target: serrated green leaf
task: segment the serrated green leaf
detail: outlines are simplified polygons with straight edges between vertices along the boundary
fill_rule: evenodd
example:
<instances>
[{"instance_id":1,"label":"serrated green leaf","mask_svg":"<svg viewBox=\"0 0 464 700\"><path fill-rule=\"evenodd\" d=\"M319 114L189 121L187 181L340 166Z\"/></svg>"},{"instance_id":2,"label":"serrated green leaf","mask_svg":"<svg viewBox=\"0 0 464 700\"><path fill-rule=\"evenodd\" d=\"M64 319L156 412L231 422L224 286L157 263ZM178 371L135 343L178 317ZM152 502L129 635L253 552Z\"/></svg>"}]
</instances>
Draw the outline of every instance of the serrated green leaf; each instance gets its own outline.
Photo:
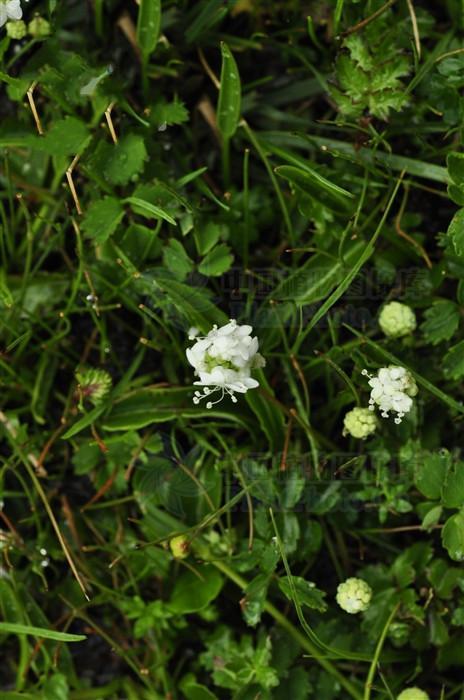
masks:
<instances>
[{"instance_id":1,"label":"serrated green leaf","mask_svg":"<svg viewBox=\"0 0 464 700\"><path fill-rule=\"evenodd\" d=\"M416 486L423 495L430 499L439 499L445 479L446 473L450 465L451 458L449 452L437 453L419 455L415 461L414 470L414 481Z\"/></svg>"},{"instance_id":2,"label":"serrated green leaf","mask_svg":"<svg viewBox=\"0 0 464 700\"><path fill-rule=\"evenodd\" d=\"M199 265L198 269L200 273L208 277L219 276L226 272L232 265L234 258L228 245L224 244L219 244L214 247L206 256Z\"/></svg>"},{"instance_id":3,"label":"serrated green leaf","mask_svg":"<svg viewBox=\"0 0 464 700\"><path fill-rule=\"evenodd\" d=\"M90 134L85 123L75 117L68 116L54 123L50 130L41 139L37 139L36 143L38 148L53 156L71 156L81 152L85 146L90 140Z\"/></svg>"},{"instance_id":4,"label":"serrated green leaf","mask_svg":"<svg viewBox=\"0 0 464 700\"><path fill-rule=\"evenodd\" d=\"M450 153L447 158L447 165L449 173L452 179L456 185L460 186L464 186L464 153Z\"/></svg>"},{"instance_id":5,"label":"serrated green leaf","mask_svg":"<svg viewBox=\"0 0 464 700\"><path fill-rule=\"evenodd\" d=\"M426 530L433 528L439 521L443 511L443 508L440 504L431 508L424 517L421 524L422 528Z\"/></svg>"},{"instance_id":6,"label":"serrated green leaf","mask_svg":"<svg viewBox=\"0 0 464 700\"><path fill-rule=\"evenodd\" d=\"M245 595L241 602L241 607L244 619L249 626L255 627L260 621L263 613L270 581L270 576L266 574L258 574L248 585L245 590Z\"/></svg>"},{"instance_id":7,"label":"serrated green leaf","mask_svg":"<svg viewBox=\"0 0 464 700\"><path fill-rule=\"evenodd\" d=\"M291 700L306 700L311 697L313 689L306 670L300 666L296 666L289 671L285 679L285 683L280 683L273 693L273 700L287 700L291 697Z\"/></svg>"},{"instance_id":8,"label":"serrated green leaf","mask_svg":"<svg viewBox=\"0 0 464 700\"><path fill-rule=\"evenodd\" d=\"M365 43L360 34L356 34L349 36L344 40L343 45L345 47L349 50L351 57L363 70L367 71L371 70L374 66L373 60Z\"/></svg>"},{"instance_id":9,"label":"serrated green leaf","mask_svg":"<svg viewBox=\"0 0 464 700\"><path fill-rule=\"evenodd\" d=\"M421 329L426 339L434 345L451 338L457 329L460 319L459 308L454 302L447 300L441 300L434 303L424 314L426 320L421 324Z\"/></svg>"},{"instance_id":10,"label":"serrated green leaf","mask_svg":"<svg viewBox=\"0 0 464 700\"><path fill-rule=\"evenodd\" d=\"M60 50L55 45L53 50L46 52L46 64L40 72L39 83L45 92L66 111L71 111L76 104L85 104L89 98L85 93L86 86L102 73L101 69L90 68L82 56L76 53Z\"/></svg>"},{"instance_id":11,"label":"serrated green leaf","mask_svg":"<svg viewBox=\"0 0 464 700\"><path fill-rule=\"evenodd\" d=\"M459 379L464 376L464 341L461 341L450 348L443 359L443 369L445 376L454 379Z\"/></svg>"},{"instance_id":12,"label":"serrated green leaf","mask_svg":"<svg viewBox=\"0 0 464 700\"><path fill-rule=\"evenodd\" d=\"M236 130L240 119L241 101L241 86L239 72L235 60L226 43L222 42L221 45L222 63L219 94L217 110L217 121L218 127L224 139L228 139L232 137Z\"/></svg>"},{"instance_id":13,"label":"serrated green leaf","mask_svg":"<svg viewBox=\"0 0 464 700\"><path fill-rule=\"evenodd\" d=\"M108 150L103 167L103 174L106 180L115 185L125 185L135 176L142 172L147 158L147 152L145 146L144 139L139 135L132 133L119 140L117 144L113 145L108 145Z\"/></svg>"},{"instance_id":14,"label":"serrated green leaf","mask_svg":"<svg viewBox=\"0 0 464 700\"><path fill-rule=\"evenodd\" d=\"M405 93L399 90L390 90L392 91L382 90L382 92L375 93L368 98L368 104L369 112L374 116L384 120L388 120L389 111L392 109L396 111L400 111L407 101L407 97Z\"/></svg>"},{"instance_id":15,"label":"serrated green leaf","mask_svg":"<svg viewBox=\"0 0 464 700\"><path fill-rule=\"evenodd\" d=\"M172 102L169 102L163 98L161 98L154 104L150 108L150 116L149 114L150 123L157 127L162 127L174 125L179 125L189 121L189 112L182 100L181 100L176 96Z\"/></svg>"},{"instance_id":16,"label":"serrated green leaf","mask_svg":"<svg viewBox=\"0 0 464 700\"><path fill-rule=\"evenodd\" d=\"M382 93L385 94L391 93L401 87L400 78L408 74L409 70L409 64L405 57L399 56L388 62L383 65L377 66L375 71L371 75L371 84L370 89L376 93L375 97L382 97ZM406 93L399 91L395 94L402 95L404 101L406 98Z\"/></svg>"},{"instance_id":17,"label":"serrated green leaf","mask_svg":"<svg viewBox=\"0 0 464 700\"><path fill-rule=\"evenodd\" d=\"M193 269L193 263L187 254L182 244L177 239L171 239L167 245L163 249L163 261L166 266L179 280L183 281Z\"/></svg>"},{"instance_id":18,"label":"serrated green leaf","mask_svg":"<svg viewBox=\"0 0 464 700\"><path fill-rule=\"evenodd\" d=\"M464 561L464 512L462 509L460 512L450 517L445 524L442 531L442 542L444 547L446 548L451 559L455 561Z\"/></svg>"},{"instance_id":19,"label":"serrated green leaf","mask_svg":"<svg viewBox=\"0 0 464 700\"><path fill-rule=\"evenodd\" d=\"M147 61L157 44L159 36L161 24L161 15L162 11L161 4L161 0L141 0L138 13L136 36L138 45L145 61Z\"/></svg>"},{"instance_id":20,"label":"serrated green leaf","mask_svg":"<svg viewBox=\"0 0 464 700\"><path fill-rule=\"evenodd\" d=\"M117 228L124 215L124 210L119 200L113 197L107 196L102 199L92 202L82 222L82 229L87 236L94 239L96 243L100 244L105 242Z\"/></svg>"},{"instance_id":21,"label":"serrated green leaf","mask_svg":"<svg viewBox=\"0 0 464 700\"><path fill-rule=\"evenodd\" d=\"M210 221L209 221L204 224L200 224L195 228L194 235L199 255L206 255L220 239L224 228L223 225Z\"/></svg>"},{"instance_id":22,"label":"serrated green leaf","mask_svg":"<svg viewBox=\"0 0 464 700\"><path fill-rule=\"evenodd\" d=\"M455 251L458 256L464 255L464 208L457 211L448 227L447 234L453 244Z\"/></svg>"},{"instance_id":23,"label":"serrated green leaf","mask_svg":"<svg viewBox=\"0 0 464 700\"><path fill-rule=\"evenodd\" d=\"M370 78L369 74L365 72L346 54L342 54L337 60L336 69L338 81L343 90L347 92L351 102L355 102L356 100L360 100L369 89L370 82Z\"/></svg>"},{"instance_id":24,"label":"serrated green leaf","mask_svg":"<svg viewBox=\"0 0 464 700\"><path fill-rule=\"evenodd\" d=\"M280 577L278 582L280 590L284 593L289 600L293 600L293 595L296 595L300 606L303 607L305 606L322 612L326 611L328 606L324 599L326 594L317 588L314 583L306 581L304 578L297 576L292 576L293 590L288 576Z\"/></svg>"},{"instance_id":25,"label":"serrated green leaf","mask_svg":"<svg viewBox=\"0 0 464 700\"><path fill-rule=\"evenodd\" d=\"M452 183L449 183L447 189L448 195L453 202L455 202L458 206L463 207L464 205L464 185L458 186Z\"/></svg>"},{"instance_id":26,"label":"serrated green leaf","mask_svg":"<svg viewBox=\"0 0 464 700\"><path fill-rule=\"evenodd\" d=\"M0 71L0 81L7 83L8 87L8 95L12 100L17 101L22 100L30 86L30 81L26 79L22 79L13 77L5 73Z\"/></svg>"},{"instance_id":27,"label":"serrated green leaf","mask_svg":"<svg viewBox=\"0 0 464 700\"><path fill-rule=\"evenodd\" d=\"M442 490L441 498L444 506L450 508L459 508L464 507L464 462L457 462L449 469L446 475Z\"/></svg>"}]
</instances>

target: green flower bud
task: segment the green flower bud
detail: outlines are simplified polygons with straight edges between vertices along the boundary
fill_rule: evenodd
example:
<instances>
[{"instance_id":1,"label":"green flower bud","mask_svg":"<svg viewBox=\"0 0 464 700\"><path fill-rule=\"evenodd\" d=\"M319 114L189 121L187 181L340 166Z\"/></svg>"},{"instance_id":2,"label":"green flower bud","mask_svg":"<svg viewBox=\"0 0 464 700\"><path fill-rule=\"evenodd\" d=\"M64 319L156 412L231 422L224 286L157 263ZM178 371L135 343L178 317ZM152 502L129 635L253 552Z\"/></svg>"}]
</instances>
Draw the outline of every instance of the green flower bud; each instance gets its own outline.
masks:
<instances>
[{"instance_id":1,"label":"green flower bud","mask_svg":"<svg viewBox=\"0 0 464 700\"><path fill-rule=\"evenodd\" d=\"M372 596L372 590L368 584L362 579L352 577L338 585L336 597L337 602L342 609L351 614L356 614L364 611L368 609Z\"/></svg>"},{"instance_id":2,"label":"green flower bud","mask_svg":"<svg viewBox=\"0 0 464 700\"><path fill-rule=\"evenodd\" d=\"M76 378L79 384L78 388L80 393L81 399L89 399L94 405L98 405L106 396L110 390L112 385L112 379L108 372L102 369L88 368L76 371Z\"/></svg>"},{"instance_id":3,"label":"green flower bud","mask_svg":"<svg viewBox=\"0 0 464 700\"><path fill-rule=\"evenodd\" d=\"M404 390L407 395L411 397L415 397L418 392L418 388L416 382L414 378L407 370L404 379Z\"/></svg>"},{"instance_id":4,"label":"green flower bud","mask_svg":"<svg viewBox=\"0 0 464 700\"><path fill-rule=\"evenodd\" d=\"M385 305L382 309L379 316L379 324L384 334L389 337L396 338L402 337L410 334L416 329L416 319L414 311L408 306L399 302L394 301Z\"/></svg>"},{"instance_id":5,"label":"green flower bud","mask_svg":"<svg viewBox=\"0 0 464 700\"><path fill-rule=\"evenodd\" d=\"M26 24L21 19L16 21L8 21L6 24L6 32L9 37L16 40L19 40L25 37L27 32L26 28Z\"/></svg>"},{"instance_id":6,"label":"green flower bud","mask_svg":"<svg viewBox=\"0 0 464 700\"><path fill-rule=\"evenodd\" d=\"M187 557L189 553L190 542L184 535L180 535L175 537L170 540L169 545L173 555L177 559L182 559Z\"/></svg>"},{"instance_id":7,"label":"green flower bud","mask_svg":"<svg viewBox=\"0 0 464 700\"><path fill-rule=\"evenodd\" d=\"M359 439L365 439L376 430L378 423L377 419L371 410L367 408L356 407L347 413L344 418L343 436L350 435Z\"/></svg>"},{"instance_id":8,"label":"green flower bud","mask_svg":"<svg viewBox=\"0 0 464 700\"><path fill-rule=\"evenodd\" d=\"M412 687L401 692L397 699L398 700L430 700L429 696L427 693L416 687Z\"/></svg>"},{"instance_id":9,"label":"green flower bud","mask_svg":"<svg viewBox=\"0 0 464 700\"><path fill-rule=\"evenodd\" d=\"M388 636L393 645L397 647L400 647L407 643L410 635L410 629L408 624L404 622L392 622L388 631Z\"/></svg>"},{"instance_id":10,"label":"green flower bud","mask_svg":"<svg viewBox=\"0 0 464 700\"><path fill-rule=\"evenodd\" d=\"M38 15L36 15L29 23L28 27L28 31L31 36L35 38L44 38L50 35L50 25L48 21L44 18Z\"/></svg>"}]
</instances>

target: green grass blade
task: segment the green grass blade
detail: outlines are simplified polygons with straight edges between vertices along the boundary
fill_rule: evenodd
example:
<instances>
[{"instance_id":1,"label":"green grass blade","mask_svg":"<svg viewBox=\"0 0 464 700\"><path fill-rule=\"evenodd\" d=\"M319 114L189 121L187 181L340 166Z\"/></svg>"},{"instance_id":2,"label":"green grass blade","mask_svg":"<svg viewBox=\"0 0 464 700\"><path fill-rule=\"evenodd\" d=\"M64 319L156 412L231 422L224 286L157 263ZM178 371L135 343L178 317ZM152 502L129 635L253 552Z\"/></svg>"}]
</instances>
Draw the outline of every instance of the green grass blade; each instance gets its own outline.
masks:
<instances>
[{"instance_id":1,"label":"green grass blade","mask_svg":"<svg viewBox=\"0 0 464 700\"><path fill-rule=\"evenodd\" d=\"M388 215L401 183L402 177L398 180L380 221L374 233L358 259L339 285L319 308L305 328L304 332L298 337L294 347L294 352L296 353L301 344L309 333L319 321L346 291L355 277L374 252L376 243Z\"/></svg>"},{"instance_id":2,"label":"green grass blade","mask_svg":"<svg viewBox=\"0 0 464 700\"><path fill-rule=\"evenodd\" d=\"M84 635L79 635L61 632L44 628L29 625L6 622L0 622L0 633L35 636L41 638L64 642L76 642L83 641L88 638Z\"/></svg>"},{"instance_id":3,"label":"green grass blade","mask_svg":"<svg viewBox=\"0 0 464 700\"><path fill-rule=\"evenodd\" d=\"M290 165L285 165L275 168L276 174L284 178L304 191L321 201L328 207L332 209L345 211L351 209L351 202L347 201L354 196L345 190L344 190L320 175L315 171L307 167L303 169Z\"/></svg>"},{"instance_id":4,"label":"green grass blade","mask_svg":"<svg viewBox=\"0 0 464 700\"><path fill-rule=\"evenodd\" d=\"M150 215L154 218L160 218L164 220L173 225L177 225L175 220L164 210L159 207L139 198L131 196L122 201L125 203L127 203L135 207L141 209L146 213Z\"/></svg>"}]
</instances>

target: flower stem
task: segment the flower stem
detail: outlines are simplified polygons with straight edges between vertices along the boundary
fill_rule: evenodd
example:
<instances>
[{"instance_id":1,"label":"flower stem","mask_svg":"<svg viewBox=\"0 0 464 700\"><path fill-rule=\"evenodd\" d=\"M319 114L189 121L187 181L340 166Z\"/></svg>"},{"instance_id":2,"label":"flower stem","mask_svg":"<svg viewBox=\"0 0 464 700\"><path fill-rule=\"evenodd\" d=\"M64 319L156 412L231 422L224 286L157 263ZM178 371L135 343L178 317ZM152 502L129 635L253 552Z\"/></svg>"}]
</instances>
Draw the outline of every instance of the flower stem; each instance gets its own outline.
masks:
<instances>
[{"instance_id":1,"label":"flower stem","mask_svg":"<svg viewBox=\"0 0 464 700\"><path fill-rule=\"evenodd\" d=\"M362 700L362 696L355 687L326 657L322 656L316 646L291 623L289 619L282 614L272 603L266 601L264 605L264 610L273 617L275 621L291 635L297 643L327 671L331 675L339 682L354 700ZM215 561L210 562L241 589L244 591L247 587L247 581L221 561Z\"/></svg>"},{"instance_id":2,"label":"flower stem","mask_svg":"<svg viewBox=\"0 0 464 700\"><path fill-rule=\"evenodd\" d=\"M245 120L241 120L241 125L245 132L249 140L254 147L262 161L267 171L277 197L288 234L290 243L294 243L295 238L292 224L285 200L276 177L265 152L258 139L250 128Z\"/></svg>"},{"instance_id":3,"label":"flower stem","mask_svg":"<svg viewBox=\"0 0 464 700\"><path fill-rule=\"evenodd\" d=\"M229 188L230 182L230 139L225 137L224 136L222 143L222 165L223 181L223 185L225 192Z\"/></svg>"},{"instance_id":4,"label":"flower stem","mask_svg":"<svg viewBox=\"0 0 464 700\"><path fill-rule=\"evenodd\" d=\"M399 602L393 609L389 616L378 641L368 674L366 679L364 691L363 700L370 700L373 681L376 673L378 662L389 628L399 608Z\"/></svg>"}]
</instances>

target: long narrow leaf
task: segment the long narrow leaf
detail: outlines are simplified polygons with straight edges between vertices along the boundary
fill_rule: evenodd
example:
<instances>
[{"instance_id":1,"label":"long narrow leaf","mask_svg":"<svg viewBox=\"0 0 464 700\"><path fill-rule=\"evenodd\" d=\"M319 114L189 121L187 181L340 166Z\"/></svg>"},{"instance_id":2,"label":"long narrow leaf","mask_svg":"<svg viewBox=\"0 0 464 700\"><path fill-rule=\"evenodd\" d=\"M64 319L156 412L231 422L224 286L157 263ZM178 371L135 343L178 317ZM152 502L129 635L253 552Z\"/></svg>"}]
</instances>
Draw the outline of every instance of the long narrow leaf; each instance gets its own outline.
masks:
<instances>
[{"instance_id":1,"label":"long narrow leaf","mask_svg":"<svg viewBox=\"0 0 464 700\"><path fill-rule=\"evenodd\" d=\"M319 321L347 290L351 283L365 263L369 260L374 251L376 241L382 229L399 188L402 179L401 176L398 180L381 219L374 233L358 259L339 285L319 308L305 328L304 333L300 334L296 342L294 350L296 352L307 335L315 326Z\"/></svg>"},{"instance_id":2,"label":"long narrow leaf","mask_svg":"<svg viewBox=\"0 0 464 700\"><path fill-rule=\"evenodd\" d=\"M137 27L137 32L136 36L138 45L145 61L147 61L155 48L159 37L161 22L161 0L141 0L138 14Z\"/></svg>"},{"instance_id":3,"label":"long narrow leaf","mask_svg":"<svg viewBox=\"0 0 464 700\"><path fill-rule=\"evenodd\" d=\"M239 72L234 58L227 45L223 42L221 45L222 59L222 65L220 83L220 87L217 110L217 125L224 139L228 139L232 137L236 130L240 119L241 99L241 88Z\"/></svg>"},{"instance_id":4,"label":"long narrow leaf","mask_svg":"<svg viewBox=\"0 0 464 700\"><path fill-rule=\"evenodd\" d=\"M64 642L75 642L84 641L87 637L84 635L71 634L29 625L6 622L0 622L0 633L10 633L20 635L27 635Z\"/></svg>"},{"instance_id":5,"label":"long narrow leaf","mask_svg":"<svg viewBox=\"0 0 464 700\"><path fill-rule=\"evenodd\" d=\"M127 197L124 201L132 206L140 209L144 212L157 219L161 218L161 219L165 220L173 225L177 225L175 220L164 210L146 201L136 197Z\"/></svg>"}]
</instances>

